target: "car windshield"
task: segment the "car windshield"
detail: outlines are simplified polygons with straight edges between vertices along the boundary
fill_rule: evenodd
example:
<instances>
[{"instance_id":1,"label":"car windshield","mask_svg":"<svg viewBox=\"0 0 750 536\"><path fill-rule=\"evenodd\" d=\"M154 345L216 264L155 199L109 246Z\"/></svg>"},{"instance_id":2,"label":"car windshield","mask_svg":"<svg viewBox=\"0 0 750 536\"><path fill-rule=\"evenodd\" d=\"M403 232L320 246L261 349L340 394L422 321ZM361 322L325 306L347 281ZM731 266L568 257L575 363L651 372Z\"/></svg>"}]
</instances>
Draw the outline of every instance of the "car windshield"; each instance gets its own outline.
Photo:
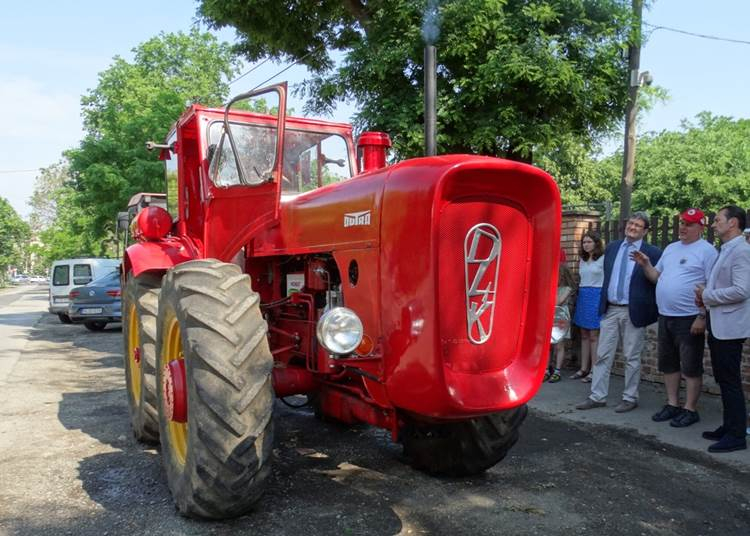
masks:
<instances>
[{"instance_id":1,"label":"car windshield","mask_svg":"<svg viewBox=\"0 0 750 536\"><path fill-rule=\"evenodd\" d=\"M119 284L119 271L113 271L91 282L88 286L113 286Z\"/></svg>"}]
</instances>

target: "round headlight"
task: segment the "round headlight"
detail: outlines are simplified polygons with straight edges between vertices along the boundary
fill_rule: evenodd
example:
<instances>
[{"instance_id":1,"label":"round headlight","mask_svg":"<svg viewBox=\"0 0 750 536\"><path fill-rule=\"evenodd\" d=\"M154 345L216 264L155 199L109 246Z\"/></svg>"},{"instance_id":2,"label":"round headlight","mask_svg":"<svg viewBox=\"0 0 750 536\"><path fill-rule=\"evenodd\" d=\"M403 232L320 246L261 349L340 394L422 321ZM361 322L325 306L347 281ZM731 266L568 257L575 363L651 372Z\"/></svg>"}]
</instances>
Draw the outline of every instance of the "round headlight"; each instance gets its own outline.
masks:
<instances>
[{"instance_id":1,"label":"round headlight","mask_svg":"<svg viewBox=\"0 0 750 536\"><path fill-rule=\"evenodd\" d=\"M332 354L339 355L344 355L352 353L361 343L363 335L363 326L361 321L353 310L343 307L335 307L322 315L317 325L317 336L321 345Z\"/></svg>"}]
</instances>

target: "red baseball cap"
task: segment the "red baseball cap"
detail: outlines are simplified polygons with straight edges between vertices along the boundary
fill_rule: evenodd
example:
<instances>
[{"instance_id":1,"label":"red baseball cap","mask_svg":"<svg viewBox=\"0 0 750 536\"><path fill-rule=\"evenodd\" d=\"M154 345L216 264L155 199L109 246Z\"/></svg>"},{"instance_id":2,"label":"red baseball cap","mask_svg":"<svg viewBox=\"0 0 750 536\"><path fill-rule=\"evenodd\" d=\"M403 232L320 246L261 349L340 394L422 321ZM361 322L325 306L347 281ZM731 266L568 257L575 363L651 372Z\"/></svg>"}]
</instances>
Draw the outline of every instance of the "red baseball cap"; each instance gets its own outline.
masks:
<instances>
[{"instance_id":1,"label":"red baseball cap","mask_svg":"<svg viewBox=\"0 0 750 536\"><path fill-rule=\"evenodd\" d=\"M688 208L680 214L680 218L687 223L700 223L701 225L705 225L705 217L704 212L697 208Z\"/></svg>"}]
</instances>

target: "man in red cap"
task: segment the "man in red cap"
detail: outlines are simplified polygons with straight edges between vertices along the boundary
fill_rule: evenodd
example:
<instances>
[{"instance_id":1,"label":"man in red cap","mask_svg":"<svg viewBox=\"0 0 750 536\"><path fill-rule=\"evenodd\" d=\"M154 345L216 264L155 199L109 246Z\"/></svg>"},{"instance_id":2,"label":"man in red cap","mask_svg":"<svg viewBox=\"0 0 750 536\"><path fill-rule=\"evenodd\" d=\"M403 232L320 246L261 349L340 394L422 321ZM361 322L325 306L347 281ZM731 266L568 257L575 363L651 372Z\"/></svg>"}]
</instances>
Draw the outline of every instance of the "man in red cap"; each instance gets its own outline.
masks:
<instances>
[{"instance_id":1,"label":"man in red cap","mask_svg":"<svg viewBox=\"0 0 750 536\"><path fill-rule=\"evenodd\" d=\"M667 404L651 418L657 422L669 421L672 427L686 427L700 421L697 406L702 384L706 318L705 309L697 306L694 299L694 290L697 285L705 285L718 254L715 248L702 238L705 224L705 215L699 208L689 208L680 214L679 225L679 241L667 245L657 264L653 266L646 255L636 251L632 257L642 267L647 278L656 284L656 299L659 316L658 343L658 368L663 373L667 396ZM679 405L679 390L681 375L686 381L686 395L684 407Z\"/></svg>"}]
</instances>

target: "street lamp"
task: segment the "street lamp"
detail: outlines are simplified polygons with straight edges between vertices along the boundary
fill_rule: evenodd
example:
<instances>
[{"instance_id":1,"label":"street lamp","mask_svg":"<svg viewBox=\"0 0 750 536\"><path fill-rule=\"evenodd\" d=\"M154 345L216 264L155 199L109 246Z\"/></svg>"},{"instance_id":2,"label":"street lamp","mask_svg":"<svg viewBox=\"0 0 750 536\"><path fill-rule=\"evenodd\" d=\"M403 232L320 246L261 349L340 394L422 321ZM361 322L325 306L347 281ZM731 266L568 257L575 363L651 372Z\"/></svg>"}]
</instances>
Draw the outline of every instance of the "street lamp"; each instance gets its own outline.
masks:
<instances>
[{"instance_id":1,"label":"street lamp","mask_svg":"<svg viewBox=\"0 0 750 536\"><path fill-rule=\"evenodd\" d=\"M636 69L631 72L631 87L635 86L638 87L644 86L648 86L652 85L653 81L653 77L649 71L642 71L638 75Z\"/></svg>"}]
</instances>

